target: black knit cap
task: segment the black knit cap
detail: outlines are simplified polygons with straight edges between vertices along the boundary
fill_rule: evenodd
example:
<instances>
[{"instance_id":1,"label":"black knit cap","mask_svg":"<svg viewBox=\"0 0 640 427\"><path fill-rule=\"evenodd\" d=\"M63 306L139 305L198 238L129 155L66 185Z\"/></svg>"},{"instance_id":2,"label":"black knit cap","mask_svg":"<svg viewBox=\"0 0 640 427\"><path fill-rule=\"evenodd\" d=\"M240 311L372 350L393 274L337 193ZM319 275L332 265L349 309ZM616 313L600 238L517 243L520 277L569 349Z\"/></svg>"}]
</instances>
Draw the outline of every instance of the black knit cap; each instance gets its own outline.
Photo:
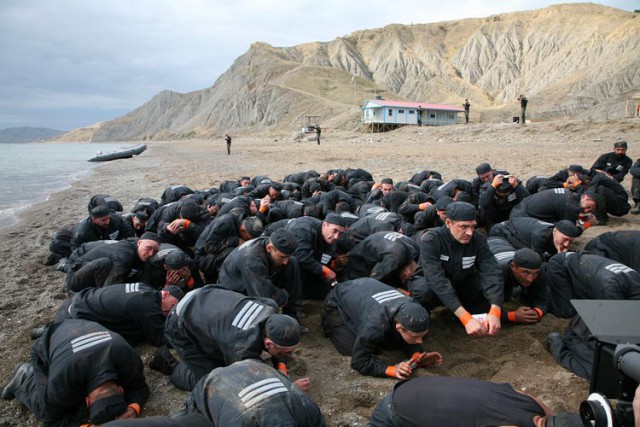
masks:
<instances>
[{"instance_id":1,"label":"black knit cap","mask_svg":"<svg viewBox=\"0 0 640 427\"><path fill-rule=\"evenodd\" d=\"M262 222L259 218L255 217L249 217L243 220L243 224L246 231L253 237L258 237L263 233L264 229Z\"/></svg>"},{"instance_id":2,"label":"black knit cap","mask_svg":"<svg viewBox=\"0 0 640 427\"><path fill-rule=\"evenodd\" d=\"M395 316L395 321L399 323L405 329L413 333L422 333L427 331L430 327L430 316L427 310L423 306L418 303L413 301L409 301L402 306Z\"/></svg>"},{"instance_id":3,"label":"black knit cap","mask_svg":"<svg viewBox=\"0 0 640 427\"><path fill-rule=\"evenodd\" d=\"M123 414L127 408L127 404L122 394L118 393L104 398L99 399L93 402L90 407L90 420L92 424L102 424L114 419L118 416Z\"/></svg>"},{"instance_id":4,"label":"black knit cap","mask_svg":"<svg viewBox=\"0 0 640 427\"><path fill-rule=\"evenodd\" d=\"M555 228L560 232L565 235L569 237L576 238L580 236L582 232L581 228L574 223L568 220L562 220L555 223Z\"/></svg>"},{"instance_id":5,"label":"black knit cap","mask_svg":"<svg viewBox=\"0 0 640 427\"><path fill-rule=\"evenodd\" d=\"M453 203L453 199L451 197L447 196L441 196L436 202L436 209L442 211L446 211L446 210L449 205L449 204Z\"/></svg>"},{"instance_id":6,"label":"black knit cap","mask_svg":"<svg viewBox=\"0 0 640 427\"><path fill-rule=\"evenodd\" d=\"M152 240L158 243L161 243L161 239L160 238L157 234L153 232L147 231L141 235L140 240Z\"/></svg>"},{"instance_id":7,"label":"black knit cap","mask_svg":"<svg viewBox=\"0 0 640 427\"><path fill-rule=\"evenodd\" d=\"M614 143L614 148L623 148L627 149L628 147L628 146L626 141L618 141Z\"/></svg>"},{"instance_id":8,"label":"black knit cap","mask_svg":"<svg viewBox=\"0 0 640 427\"><path fill-rule=\"evenodd\" d=\"M177 249L172 251L168 254L164 260L164 264L170 269L177 270L189 265L192 261L190 257L184 252L181 250Z\"/></svg>"},{"instance_id":9,"label":"black knit cap","mask_svg":"<svg viewBox=\"0 0 640 427\"><path fill-rule=\"evenodd\" d=\"M591 190L587 190L582 194L585 195L589 197L595 201L596 202L596 206L599 207L603 206L603 200L601 196L595 192Z\"/></svg>"},{"instance_id":10,"label":"black knit cap","mask_svg":"<svg viewBox=\"0 0 640 427\"><path fill-rule=\"evenodd\" d=\"M179 301L184 297L184 293L182 289L180 287L173 285L167 285L169 286L165 286L162 290L168 291L170 295L174 297Z\"/></svg>"},{"instance_id":11,"label":"black knit cap","mask_svg":"<svg viewBox=\"0 0 640 427\"><path fill-rule=\"evenodd\" d=\"M92 218L101 218L109 215L110 212L107 206L103 205L99 205L99 206L94 207L90 212Z\"/></svg>"},{"instance_id":12,"label":"black knit cap","mask_svg":"<svg viewBox=\"0 0 640 427\"><path fill-rule=\"evenodd\" d=\"M272 340L276 345L284 347L291 347L300 343L300 327L298 321L291 316L275 313L270 315L265 324L265 329L266 337Z\"/></svg>"},{"instance_id":13,"label":"black knit cap","mask_svg":"<svg viewBox=\"0 0 640 427\"><path fill-rule=\"evenodd\" d=\"M149 216L146 212L142 211L135 212L135 217L140 221L146 222L148 220Z\"/></svg>"},{"instance_id":14,"label":"black knit cap","mask_svg":"<svg viewBox=\"0 0 640 427\"><path fill-rule=\"evenodd\" d=\"M282 184L278 182L273 182L270 184L270 188L274 189L273 190L281 192L283 189L283 184Z\"/></svg>"},{"instance_id":15,"label":"black knit cap","mask_svg":"<svg viewBox=\"0 0 640 427\"><path fill-rule=\"evenodd\" d=\"M569 166L568 170L571 172L577 173L581 174L585 172L584 168L581 165L573 164Z\"/></svg>"},{"instance_id":16,"label":"black knit cap","mask_svg":"<svg viewBox=\"0 0 640 427\"><path fill-rule=\"evenodd\" d=\"M467 202L453 202L447 207L446 212L446 217L453 221L471 221L476 219L477 213L476 207Z\"/></svg>"},{"instance_id":17,"label":"black knit cap","mask_svg":"<svg viewBox=\"0 0 640 427\"><path fill-rule=\"evenodd\" d=\"M180 216L182 219L193 220L197 218L200 212L199 205L198 205L194 203L188 203L181 207L180 212Z\"/></svg>"},{"instance_id":18,"label":"black knit cap","mask_svg":"<svg viewBox=\"0 0 640 427\"><path fill-rule=\"evenodd\" d=\"M297 242L295 236L289 231L284 228L279 228L271 234L270 239L271 244L279 251L286 255L291 255L294 253L297 246Z\"/></svg>"},{"instance_id":19,"label":"black knit cap","mask_svg":"<svg viewBox=\"0 0 640 427\"><path fill-rule=\"evenodd\" d=\"M477 175L481 175L489 172L493 169L492 168L489 163L482 163L476 167L476 171Z\"/></svg>"},{"instance_id":20,"label":"black knit cap","mask_svg":"<svg viewBox=\"0 0 640 427\"><path fill-rule=\"evenodd\" d=\"M339 215L334 213L329 213L324 220L325 222L343 227L348 227L349 223L348 220L343 217Z\"/></svg>"},{"instance_id":21,"label":"black knit cap","mask_svg":"<svg viewBox=\"0 0 640 427\"><path fill-rule=\"evenodd\" d=\"M542 257L536 252L531 249L527 248L522 248L517 250L514 254L513 261L516 266L525 268L530 269L540 269L542 264Z\"/></svg>"}]
</instances>

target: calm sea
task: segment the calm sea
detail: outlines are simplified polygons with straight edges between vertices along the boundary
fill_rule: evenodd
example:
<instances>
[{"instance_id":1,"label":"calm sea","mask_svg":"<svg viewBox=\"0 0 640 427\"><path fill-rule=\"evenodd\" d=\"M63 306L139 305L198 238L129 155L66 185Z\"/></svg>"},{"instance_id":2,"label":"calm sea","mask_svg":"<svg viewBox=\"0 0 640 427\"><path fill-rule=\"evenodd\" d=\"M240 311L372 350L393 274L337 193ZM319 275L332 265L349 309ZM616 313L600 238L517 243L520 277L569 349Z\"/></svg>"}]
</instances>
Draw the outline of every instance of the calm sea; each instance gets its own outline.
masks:
<instances>
[{"instance_id":1,"label":"calm sea","mask_svg":"<svg viewBox=\"0 0 640 427\"><path fill-rule=\"evenodd\" d=\"M101 163L89 162L86 160L95 155L97 151L107 153L132 146L130 144L112 143L58 143L54 144L46 143L1 143L0 148L0 228L6 227L17 222L16 213L34 203L45 201L52 193L69 187L73 181L80 179Z\"/></svg>"}]
</instances>

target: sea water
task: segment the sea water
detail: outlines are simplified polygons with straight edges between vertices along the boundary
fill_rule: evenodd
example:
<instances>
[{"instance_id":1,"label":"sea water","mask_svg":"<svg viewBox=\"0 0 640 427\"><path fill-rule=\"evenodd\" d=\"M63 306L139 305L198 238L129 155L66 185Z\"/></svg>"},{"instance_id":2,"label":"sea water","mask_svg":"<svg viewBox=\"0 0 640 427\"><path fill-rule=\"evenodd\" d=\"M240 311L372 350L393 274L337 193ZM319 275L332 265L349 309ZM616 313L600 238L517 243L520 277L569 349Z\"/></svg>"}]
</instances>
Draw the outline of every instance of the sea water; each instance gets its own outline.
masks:
<instances>
[{"instance_id":1,"label":"sea water","mask_svg":"<svg viewBox=\"0 0 640 427\"><path fill-rule=\"evenodd\" d=\"M33 204L44 201L54 192L67 188L75 181L90 173L92 169L101 163L86 161L99 151L103 153L108 153L125 148L129 148L131 144L110 143L3 143L0 146L0 228L15 224L18 220L15 213Z\"/></svg>"}]
</instances>

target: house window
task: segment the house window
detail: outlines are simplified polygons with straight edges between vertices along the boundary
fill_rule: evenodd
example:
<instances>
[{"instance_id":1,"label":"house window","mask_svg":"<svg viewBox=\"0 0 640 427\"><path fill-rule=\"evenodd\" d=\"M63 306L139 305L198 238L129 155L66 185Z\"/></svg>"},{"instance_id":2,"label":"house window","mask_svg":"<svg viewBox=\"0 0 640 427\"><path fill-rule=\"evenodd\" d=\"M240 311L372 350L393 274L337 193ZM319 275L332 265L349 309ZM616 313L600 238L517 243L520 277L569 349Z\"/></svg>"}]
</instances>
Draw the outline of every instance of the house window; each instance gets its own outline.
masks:
<instances>
[{"instance_id":1,"label":"house window","mask_svg":"<svg viewBox=\"0 0 640 427\"><path fill-rule=\"evenodd\" d=\"M415 114L415 111L413 110L409 110L409 114Z\"/></svg>"},{"instance_id":2,"label":"house window","mask_svg":"<svg viewBox=\"0 0 640 427\"><path fill-rule=\"evenodd\" d=\"M449 119L454 119L455 118L453 113L449 113Z\"/></svg>"},{"instance_id":3,"label":"house window","mask_svg":"<svg viewBox=\"0 0 640 427\"><path fill-rule=\"evenodd\" d=\"M431 115L430 113L430 118L435 118L436 116L436 115L432 113Z\"/></svg>"},{"instance_id":4,"label":"house window","mask_svg":"<svg viewBox=\"0 0 640 427\"><path fill-rule=\"evenodd\" d=\"M390 110L388 110L388 114L389 116L393 116L393 112L390 108Z\"/></svg>"},{"instance_id":5,"label":"house window","mask_svg":"<svg viewBox=\"0 0 640 427\"><path fill-rule=\"evenodd\" d=\"M401 109L399 110L398 111L399 114L404 114L404 110Z\"/></svg>"}]
</instances>

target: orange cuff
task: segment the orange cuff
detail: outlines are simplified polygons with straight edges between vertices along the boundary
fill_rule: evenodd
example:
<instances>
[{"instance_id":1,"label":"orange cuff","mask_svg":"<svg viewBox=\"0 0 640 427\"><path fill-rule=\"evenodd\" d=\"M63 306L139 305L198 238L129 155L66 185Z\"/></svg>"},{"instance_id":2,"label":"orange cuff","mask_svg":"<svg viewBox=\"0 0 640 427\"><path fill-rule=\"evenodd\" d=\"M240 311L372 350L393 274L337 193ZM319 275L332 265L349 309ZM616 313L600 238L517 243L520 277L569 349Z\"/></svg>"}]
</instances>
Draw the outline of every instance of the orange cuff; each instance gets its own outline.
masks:
<instances>
[{"instance_id":1,"label":"orange cuff","mask_svg":"<svg viewBox=\"0 0 640 427\"><path fill-rule=\"evenodd\" d=\"M538 320L539 320L544 316L544 312L539 308L538 307L534 307L534 310L537 312L538 316Z\"/></svg>"},{"instance_id":2,"label":"orange cuff","mask_svg":"<svg viewBox=\"0 0 640 427\"><path fill-rule=\"evenodd\" d=\"M374 184L371 189L374 190L380 187L380 184L378 183L374 183Z\"/></svg>"},{"instance_id":3,"label":"orange cuff","mask_svg":"<svg viewBox=\"0 0 640 427\"><path fill-rule=\"evenodd\" d=\"M420 211L422 211L426 210L427 206L427 202L423 202L418 205Z\"/></svg>"},{"instance_id":4,"label":"orange cuff","mask_svg":"<svg viewBox=\"0 0 640 427\"><path fill-rule=\"evenodd\" d=\"M409 291L402 288L396 288L398 291L407 296L410 296L410 292Z\"/></svg>"},{"instance_id":5,"label":"orange cuff","mask_svg":"<svg viewBox=\"0 0 640 427\"><path fill-rule=\"evenodd\" d=\"M501 310L500 308L496 306L492 306L488 314L488 315L492 315L497 317L499 320L501 316Z\"/></svg>"},{"instance_id":6,"label":"orange cuff","mask_svg":"<svg viewBox=\"0 0 640 427\"><path fill-rule=\"evenodd\" d=\"M516 317L516 311L509 311L507 314L508 320L511 322L515 323L517 322Z\"/></svg>"},{"instance_id":7,"label":"orange cuff","mask_svg":"<svg viewBox=\"0 0 640 427\"><path fill-rule=\"evenodd\" d=\"M470 313L465 311L465 315L464 313L460 318L461 324L462 322L463 326L466 326L468 323L473 317Z\"/></svg>"},{"instance_id":8,"label":"orange cuff","mask_svg":"<svg viewBox=\"0 0 640 427\"><path fill-rule=\"evenodd\" d=\"M396 377L396 366L388 366L385 371L385 375L394 378Z\"/></svg>"},{"instance_id":9,"label":"orange cuff","mask_svg":"<svg viewBox=\"0 0 640 427\"><path fill-rule=\"evenodd\" d=\"M263 214L267 212L268 211L268 207L265 205L261 205L259 209L262 214L263 212Z\"/></svg>"},{"instance_id":10,"label":"orange cuff","mask_svg":"<svg viewBox=\"0 0 640 427\"><path fill-rule=\"evenodd\" d=\"M194 286L195 282L194 278L192 277L186 282L186 286L189 288L192 288Z\"/></svg>"},{"instance_id":11,"label":"orange cuff","mask_svg":"<svg viewBox=\"0 0 640 427\"><path fill-rule=\"evenodd\" d=\"M288 372L286 365L282 362L278 362L276 366L278 371L283 374L287 376L289 375Z\"/></svg>"},{"instance_id":12,"label":"orange cuff","mask_svg":"<svg viewBox=\"0 0 640 427\"><path fill-rule=\"evenodd\" d=\"M569 183L568 182L564 182L563 184L563 188L567 188L569 185Z\"/></svg>"},{"instance_id":13,"label":"orange cuff","mask_svg":"<svg viewBox=\"0 0 640 427\"><path fill-rule=\"evenodd\" d=\"M322 274L325 278L329 277L330 273L332 270L329 268L325 266L323 266L322 269Z\"/></svg>"},{"instance_id":14,"label":"orange cuff","mask_svg":"<svg viewBox=\"0 0 640 427\"><path fill-rule=\"evenodd\" d=\"M132 404L128 404L128 408L130 408L134 410L136 414L136 417L139 417L141 410L140 405L139 405L136 403L130 403Z\"/></svg>"},{"instance_id":15,"label":"orange cuff","mask_svg":"<svg viewBox=\"0 0 640 427\"><path fill-rule=\"evenodd\" d=\"M184 222L183 226L185 230L188 228L191 223L191 221L189 220L184 220Z\"/></svg>"}]
</instances>

